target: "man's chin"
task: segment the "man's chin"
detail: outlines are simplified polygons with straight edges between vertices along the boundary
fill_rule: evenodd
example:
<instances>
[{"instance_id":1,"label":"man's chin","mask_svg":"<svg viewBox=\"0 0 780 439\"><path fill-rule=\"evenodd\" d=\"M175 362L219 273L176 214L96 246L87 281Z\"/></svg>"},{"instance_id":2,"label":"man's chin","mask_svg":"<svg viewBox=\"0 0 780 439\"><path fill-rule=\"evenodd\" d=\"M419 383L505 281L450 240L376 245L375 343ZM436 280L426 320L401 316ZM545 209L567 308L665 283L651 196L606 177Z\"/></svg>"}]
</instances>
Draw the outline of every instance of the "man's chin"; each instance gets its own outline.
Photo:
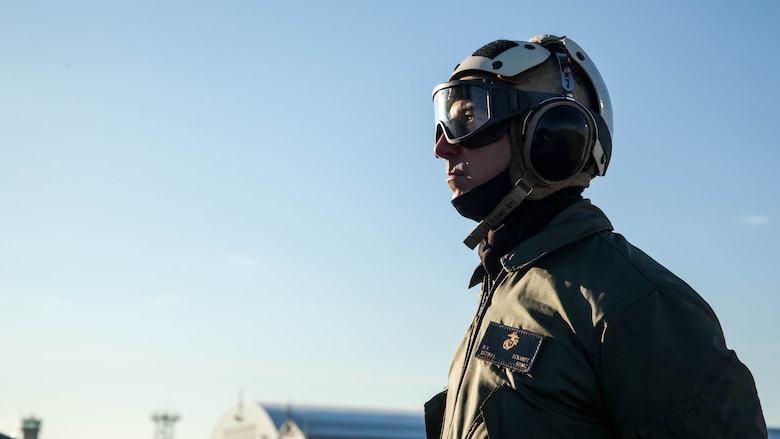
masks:
<instances>
[{"instance_id":1,"label":"man's chin","mask_svg":"<svg viewBox=\"0 0 780 439\"><path fill-rule=\"evenodd\" d=\"M453 200L467 193L469 191L467 190L454 189L452 192L452 196L451 199Z\"/></svg>"}]
</instances>

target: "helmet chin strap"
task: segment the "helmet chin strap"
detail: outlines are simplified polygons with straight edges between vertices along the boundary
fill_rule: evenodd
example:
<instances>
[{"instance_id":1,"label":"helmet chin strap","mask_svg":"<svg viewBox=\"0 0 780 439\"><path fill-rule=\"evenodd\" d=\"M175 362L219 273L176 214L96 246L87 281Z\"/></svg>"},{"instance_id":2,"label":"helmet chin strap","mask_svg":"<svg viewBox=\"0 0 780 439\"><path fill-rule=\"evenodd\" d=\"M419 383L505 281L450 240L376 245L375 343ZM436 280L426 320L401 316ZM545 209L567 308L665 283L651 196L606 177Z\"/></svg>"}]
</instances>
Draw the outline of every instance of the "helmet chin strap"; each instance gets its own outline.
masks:
<instances>
[{"instance_id":1,"label":"helmet chin strap","mask_svg":"<svg viewBox=\"0 0 780 439\"><path fill-rule=\"evenodd\" d=\"M539 200L561 189L574 186L586 188L590 185L591 175L586 172L579 172L564 180L554 182L542 180L532 169L531 165L525 161L522 142L522 120L518 118L509 123L510 140L512 144L512 159L510 165L510 175L512 179L517 179L515 185L509 192L496 206L491 213L487 215L465 239L464 244L473 250L481 241L487 237L489 231L499 225L509 213L519 206L525 199L534 200Z\"/></svg>"},{"instance_id":2,"label":"helmet chin strap","mask_svg":"<svg viewBox=\"0 0 780 439\"><path fill-rule=\"evenodd\" d=\"M535 184L530 178L530 174L526 174L522 178L518 179L514 186L504 198L498 203L496 207L486 218L482 220L466 238L463 243L472 250L487 236L489 231L502 222L511 211L512 211L533 192Z\"/></svg>"}]
</instances>

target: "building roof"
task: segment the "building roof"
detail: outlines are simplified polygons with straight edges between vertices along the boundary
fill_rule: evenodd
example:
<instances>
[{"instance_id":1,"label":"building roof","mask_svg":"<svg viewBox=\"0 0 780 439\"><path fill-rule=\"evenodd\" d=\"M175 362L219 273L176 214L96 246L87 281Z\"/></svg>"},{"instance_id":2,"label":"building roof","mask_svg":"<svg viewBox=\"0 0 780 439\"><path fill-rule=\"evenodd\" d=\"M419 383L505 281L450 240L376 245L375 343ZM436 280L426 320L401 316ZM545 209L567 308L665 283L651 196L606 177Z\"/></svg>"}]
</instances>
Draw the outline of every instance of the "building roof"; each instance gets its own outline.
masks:
<instances>
[{"instance_id":1,"label":"building roof","mask_svg":"<svg viewBox=\"0 0 780 439\"><path fill-rule=\"evenodd\" d=\"M415 412L385 411L375 410L330 408L322 407L289 406L261 404L279 429L286 420L292 420L301 431L307 439L425 439L425 430L423 414Z\"/></svg>"},{"instance_id":2,"label":"building roof","mask_svg":"<svg viewBox=\"0 0 780 439\"><path fill-rule=\"evenodd\" d=\"M212 434L211 439L221 439L228 437L235 439L252 439L256 438L273 439L279 438L292 439L426 439L423 412L408 412L385 410L350 409L296 405L267 404L252 402L240 402L224 413Z\"/></svg>"}]
</instances>

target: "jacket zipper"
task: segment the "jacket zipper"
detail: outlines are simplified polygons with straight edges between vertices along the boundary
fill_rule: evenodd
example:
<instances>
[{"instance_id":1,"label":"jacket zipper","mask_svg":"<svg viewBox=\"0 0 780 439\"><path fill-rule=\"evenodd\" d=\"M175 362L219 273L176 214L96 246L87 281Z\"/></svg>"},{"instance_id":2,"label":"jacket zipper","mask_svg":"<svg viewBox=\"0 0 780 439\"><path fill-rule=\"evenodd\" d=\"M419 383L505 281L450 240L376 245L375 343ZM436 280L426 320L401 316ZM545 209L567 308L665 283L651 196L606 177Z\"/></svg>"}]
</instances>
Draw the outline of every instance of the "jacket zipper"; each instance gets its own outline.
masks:
<instances>
[{"instance_id":1,"label":"jacket zipper","mask_svg":"<svg viewBox=\"0 0 780 439\"><path fill-rule=\"evenodd\" d=\"M468 366L470 362L478 334L481 327L484 316L493 294L493 288L497 280L493 280L489 274L485 275L483 292L480 303L474 318L474 323L465 354L465 356L454 402L452 409L454 414L458 406L458 402ZM450 421L449 430L447 433L447 438L451 434L455 419L453 415Z\"/></svg>"}]
</instances>

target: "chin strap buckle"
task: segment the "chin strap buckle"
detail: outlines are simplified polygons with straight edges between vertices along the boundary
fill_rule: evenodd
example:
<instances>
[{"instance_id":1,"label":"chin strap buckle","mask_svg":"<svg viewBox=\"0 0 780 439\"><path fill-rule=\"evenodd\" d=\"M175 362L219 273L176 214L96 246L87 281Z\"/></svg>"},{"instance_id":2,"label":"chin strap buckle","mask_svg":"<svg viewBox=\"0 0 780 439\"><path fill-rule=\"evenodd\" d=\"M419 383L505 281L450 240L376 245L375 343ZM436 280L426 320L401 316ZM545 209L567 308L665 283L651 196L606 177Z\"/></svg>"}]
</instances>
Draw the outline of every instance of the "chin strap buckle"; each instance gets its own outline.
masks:
<instances>
[{"instance_id":1,"label":"chin strap buckle","mask_svg":"<svg viewBox=\"0 0 780 439\"><path fill-rule=\"evenodd\" d=\"M514 187L510 191L498 204L494 210L482 221L476 227L464 240L464 244L473 250L487 235L489 231L497 225L526 198L533 192L534 185L525 176L516 182Z\"/></svg>"}]
</instances>

